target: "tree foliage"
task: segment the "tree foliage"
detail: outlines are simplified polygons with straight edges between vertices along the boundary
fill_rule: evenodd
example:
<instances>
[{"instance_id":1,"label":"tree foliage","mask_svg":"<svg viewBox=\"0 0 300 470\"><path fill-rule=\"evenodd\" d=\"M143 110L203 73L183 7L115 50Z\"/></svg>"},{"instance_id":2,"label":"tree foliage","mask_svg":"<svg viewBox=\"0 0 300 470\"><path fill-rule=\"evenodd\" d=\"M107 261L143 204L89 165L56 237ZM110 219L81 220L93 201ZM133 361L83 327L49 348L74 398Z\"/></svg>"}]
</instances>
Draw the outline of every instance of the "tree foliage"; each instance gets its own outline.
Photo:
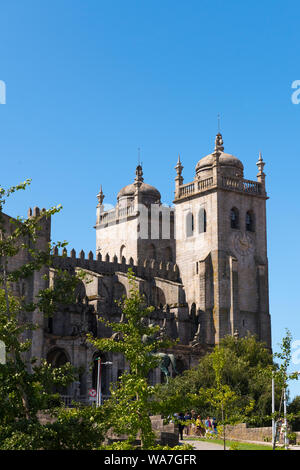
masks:
<instances>
[{"instance_id":1,"label":"tree foliage","mask_svg":"<svg viewBox=\"0 0 300 470\"><path fill-rule=\"evenodd\" d=\"M147 378L150 371L159 365L159 359L153 354L162 348L170 345L170 341L159 336L160 330L159 326L149 326L147 319L152 311L153 307L146 307L144 299L140 294L132 270L128 273L130 288L129 296L121 301L122 313L122 321L118 323L101 320L116 333L110 338L94 339L89 335L90 342L101 351L119 353L123 354L128 365L128 369L122 375L116 384L111 387L111 398L103 405L111 407L108 419L111 427L116 435L128 435L127 441L129 446L140 436L143 448L149 448L154 445L155 437L151 425L150 414L157 412L157 403L153 401L153 387L148 384Z\"/></svg>"},{"instance_id":2,"label":"tree foliage","mask_svg":"<svg viewBox=\"0 0 300 470\"><path fill-rule=\"evenodd\" d=\"M0 340L5 344L6 354L6 362L0 365L0 449L46 449L57 433L61 417L55 426L41 424L39 418L40 411L57 408L60 404L59 396L53 392L53 385L66 386L75 380L75 371L69 363L59 368L54 368L45 361L31 357L30 350L31 346L30 333L40 327L32 321L31 312L38 311L42 314L51 314L63 303L68 303L74 300L74 290L79 278L62 272L57 273L55 285L40 291L35 299L29 299L17 290L18 283L31 280L34 272L51 266L51 251L54 246L65 246L65 242L54 245L49 243L41 247L39 240L44 221L62 209L58 206L42 212L38 215L24 220L20 218L16 220L9 218L0 212ZM14 192L25 189L30 183L30 179L23 183L8 189L0 188L0 208L1 212L7 200ZM17 256L22 263L14 263Z\"/></svg>"},{"instance_id":3,"label":"tree foliage","mask_svg":"<svg viewBox=\"0 0 300 470\"><path fill-rule=\"evenodd\" d=\"M271 375L273 361L271 352L253 336L238 339L228 336L222 339L218 349L200 359L198 366L186 371L180 376L171 379L168 385L160 385L156 387L156 397L164 403L164 411L166 416L170 414L175 404L178 410L194 409L203 416L218 414L211 401L206 401L204 395L198 391L210 389L216 394L219 382L239 398L241 414L247 409L248 421L253 424L262 425L266 423L265 415L270 415L271 405ZM216 368L217 353L222 355L222 367ZM249 403L254 403L252 410L248 410ZM279 403L280 395L278 391L277 402Z\"/></svg>"}]
</instances>

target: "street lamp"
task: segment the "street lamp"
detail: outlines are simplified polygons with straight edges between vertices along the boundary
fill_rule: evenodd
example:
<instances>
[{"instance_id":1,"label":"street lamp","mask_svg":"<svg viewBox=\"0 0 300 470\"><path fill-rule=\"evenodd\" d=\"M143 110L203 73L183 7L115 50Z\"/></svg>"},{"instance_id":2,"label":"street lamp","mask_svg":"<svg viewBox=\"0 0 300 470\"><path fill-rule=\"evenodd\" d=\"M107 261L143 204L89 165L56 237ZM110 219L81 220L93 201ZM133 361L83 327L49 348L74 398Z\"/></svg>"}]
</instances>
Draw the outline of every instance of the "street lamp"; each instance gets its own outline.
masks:
<instances>
[{"instance_id":1,"label":"street lamp","mask_svg":"<svg viewBox=\"0 0 300 470\"><path fill-rule=\"evenodd\" d=\"M101 369L103 365L112 365L112 362L106 361L108 362L103 362L101 361L101 357L99 357L95 359L98 361L97 374L97 384L96 403L96 407L98 407L100 406L102 402L101 383Z\"/></svg>"}]
</instances>

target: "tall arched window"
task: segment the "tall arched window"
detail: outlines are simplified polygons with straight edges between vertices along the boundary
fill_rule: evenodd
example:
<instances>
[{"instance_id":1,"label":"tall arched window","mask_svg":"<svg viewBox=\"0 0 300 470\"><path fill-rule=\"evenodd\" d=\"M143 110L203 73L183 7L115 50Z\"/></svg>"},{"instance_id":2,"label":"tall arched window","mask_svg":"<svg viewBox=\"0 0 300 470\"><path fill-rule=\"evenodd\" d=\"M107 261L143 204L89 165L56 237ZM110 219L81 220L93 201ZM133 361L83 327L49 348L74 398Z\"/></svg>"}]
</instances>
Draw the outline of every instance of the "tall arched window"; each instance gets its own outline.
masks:
<instances>
[{"instance_id":1,"label":"tall arched window","mask_svg":"<svg viewBox=\"0 0 300 470\"><path fill-rule=\"evenodd\" d=\"M238 209L234 207L234 208L231 209L230 214L231 228L235 229L239 228L239 214Z\"/></svg>"},{"instance_id":2,"label":"tall arched window","mask_svg":"<svg viewBox=\"0 0 300 470\"><path fill-rule=\"evenodd\" d=\"M255 231L254 222L254 215L252 211L248 211L246 214L246 231L254 232Z\"/></svg>"},{"instance_id":3,"label":"tall arched window","mask_svg":"<svg viewBox=\"0 0 300 470\"><path fill-rule=\"evenodd\" d=\"M189 237L193 236L194 228L194 217L192 213L190 212L189 212L186 217L186 236Z\"/></svg>"},{"instance_id":4,"label":"tall arched window","mask_svg":"<svg viewBox=\"0 0 300 470\"><path fill-rule=\"evenodd\" d=\"M203 233L206 232L206 226L207 222L206 213L205 209L201 208L199 212L199 233Z\"/></svg>"}]
</instances>

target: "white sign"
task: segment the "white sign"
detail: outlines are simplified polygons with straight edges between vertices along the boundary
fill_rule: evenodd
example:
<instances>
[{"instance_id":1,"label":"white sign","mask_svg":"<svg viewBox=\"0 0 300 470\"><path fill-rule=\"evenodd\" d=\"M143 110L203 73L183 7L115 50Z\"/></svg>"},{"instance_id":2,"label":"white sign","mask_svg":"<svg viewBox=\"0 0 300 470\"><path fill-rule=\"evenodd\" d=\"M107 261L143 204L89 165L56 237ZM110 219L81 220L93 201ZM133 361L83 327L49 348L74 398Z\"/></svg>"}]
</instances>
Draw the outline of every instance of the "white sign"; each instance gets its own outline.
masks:
<instances>
[{"instance_id":1,"label":"white sign","mask_svg":"<svg viewBox=\"0 0 300 470\"><path fill-rule=\"evenodd\" d=\"M0 364L5 364L6 362L6 349L5 344L4 342L0 340Z\"/></svg>"},{"instance_id":2,"label":"white sign","mask_svg":"<svg viewBox=\"0 0 300 470\"><path fill-rule=\"evenodd\" d=\"M89 388L88 393L91 398L95 398L97 394L97 393L96 389L92 389L94 388L90 389Z\"/></svg>"}]
</instances>

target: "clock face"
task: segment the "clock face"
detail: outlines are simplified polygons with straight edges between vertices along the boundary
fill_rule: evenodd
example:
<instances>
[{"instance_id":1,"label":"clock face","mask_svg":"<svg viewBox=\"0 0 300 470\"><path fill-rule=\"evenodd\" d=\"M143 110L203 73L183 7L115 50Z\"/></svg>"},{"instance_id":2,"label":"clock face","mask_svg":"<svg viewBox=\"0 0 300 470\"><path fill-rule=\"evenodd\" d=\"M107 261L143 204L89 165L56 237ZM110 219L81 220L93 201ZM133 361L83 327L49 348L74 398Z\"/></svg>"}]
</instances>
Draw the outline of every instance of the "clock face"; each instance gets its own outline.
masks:
<instances>
[{"instance_id":1,"label":"clock face","mask_svg":"<svg viewBox=\"0 0 300 470\"><path fill-rule=\"evenodd\" d=\"M235 251L240 254L240 255L245 256L253 252L255 247L254 242L251 236L247 233L243 233L239 232L240 233L235 234L233 241L233 246Z\"/></svg>"}]
</instances>

